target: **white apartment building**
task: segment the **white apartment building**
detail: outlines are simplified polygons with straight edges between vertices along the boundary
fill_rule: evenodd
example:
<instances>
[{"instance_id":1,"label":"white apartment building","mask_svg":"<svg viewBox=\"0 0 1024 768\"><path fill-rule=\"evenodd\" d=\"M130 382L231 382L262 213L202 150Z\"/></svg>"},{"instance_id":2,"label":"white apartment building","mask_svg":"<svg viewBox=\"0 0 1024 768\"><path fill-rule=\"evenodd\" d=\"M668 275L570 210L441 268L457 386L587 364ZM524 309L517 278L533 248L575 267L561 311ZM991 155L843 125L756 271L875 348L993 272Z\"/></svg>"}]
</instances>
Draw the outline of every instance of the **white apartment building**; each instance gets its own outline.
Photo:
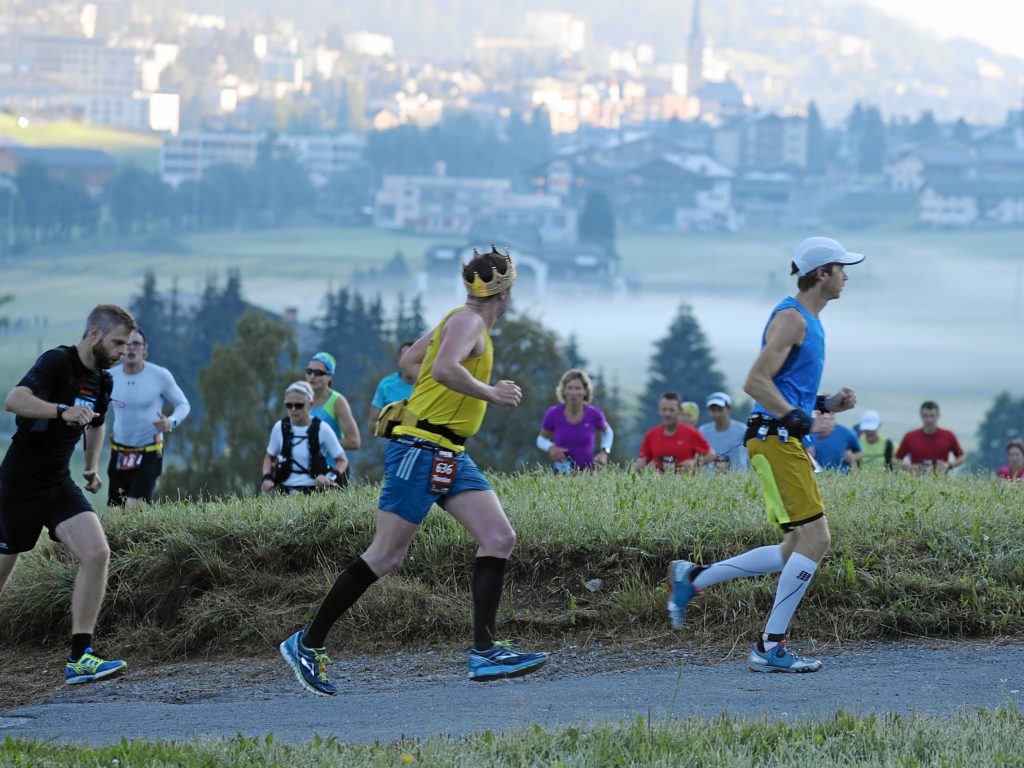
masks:
<instances>
[{"instance_id":1,"label":"white apartment building","mask_svg":"<svg viewBox=\"0 0 1024 768\"><path fill-rule=\"evenodd\" d=\"M160 162L161 176L166 183L177 186L184 181L195 181L201 177L206 168L223 163L231 163L248 167L256 162L260 145L267 139L267 134L260 132L211 133L197 132L186 132L176 136L165 137L161 145ZM324 184L331 176L345 171L361 159L365 143L363 138L354 134L297 136L282 133L276 140L277 145L289 149L307 170L313 183L319 186Z\"/></svg>"},{"instance_id":2,"label":"white apartment building","mask_svg":"<svg viewBox=\"0 0 1024 768\"><path fill-rule=\"evenodd\" d=\"M561 199L551 195L513 193L509 179L432 176L396 176L385 176L374 205L374 226L385 229L403 230L425 234L468 235L476 224L485 223L488 227L505 233L532 230L544 243L566 243L575 241L577 230L577 212L563 207Z\"/></svg>"}]
</instances>

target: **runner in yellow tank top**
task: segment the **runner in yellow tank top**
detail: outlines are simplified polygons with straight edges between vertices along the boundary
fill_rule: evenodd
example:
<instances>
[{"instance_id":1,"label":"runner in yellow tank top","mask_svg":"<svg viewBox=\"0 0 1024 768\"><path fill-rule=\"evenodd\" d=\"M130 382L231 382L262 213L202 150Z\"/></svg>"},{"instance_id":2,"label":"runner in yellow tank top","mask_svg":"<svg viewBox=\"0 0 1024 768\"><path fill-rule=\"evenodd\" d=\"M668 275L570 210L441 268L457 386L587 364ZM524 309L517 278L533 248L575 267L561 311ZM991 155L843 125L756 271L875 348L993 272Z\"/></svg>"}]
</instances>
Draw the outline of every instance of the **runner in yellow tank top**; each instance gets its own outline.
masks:
<instances>
[{"instance_id":1,"label":"runner in yellow tank top","mask_svg":"<svg viewBox=\"0 0 1024 768\"><path fill-rule=\"evenodd\" d=\"M469 678L484 681L524 675L539 669L547 661L547 653L519 653L497 639L496 622L506 563L515 542L515 534L493 489L464 449L465 441L479 430L488 403L516 408L523 394L513 380L489 384L493 355L490 329L509 308L516 271L509 255L493 251L476 255L462 270L468 295L465 305L448 313L439 325L406 350L399 364L421 363L420 373L407 408L410 414L395 430L385 453L385 478L378 505L376 533L370 547L342 571L308 627L283 641L279 649L303 687L319 696L338 693L327 674L326 635L338 618L354 604L369 586L401 566L413 536L435 502L454 517L479 543L472 576L474 643L468 659Z\"/></svg>"},{"instance_id":2,"label":"runner in yellow tank top","mask_svg":"<svg viewBox=\"0 0 1024 768\"><path fill-rule=\"evenodd\" d=\"M416 437L431 441L451 450L462 452L465 439L474 435L480 429L486 410L486 400L454 390L437 381L432 374L448 322L459 313L474 313L470 307L464 306L450 311L442 320L436 331L430 334L427 348L422 360L419 374L407 409L416 415L420 425L395 427L394 434ZM480 354L474 354L480 344L475 344L470 356L460 363L472 378L485 385L489 384L493 361L493 346L488 328L484 323L479 332L484 347ZM461 439L454 439L448 432ZM472 319L469 325L477 325Z\"/></svg>"}]
</instances>

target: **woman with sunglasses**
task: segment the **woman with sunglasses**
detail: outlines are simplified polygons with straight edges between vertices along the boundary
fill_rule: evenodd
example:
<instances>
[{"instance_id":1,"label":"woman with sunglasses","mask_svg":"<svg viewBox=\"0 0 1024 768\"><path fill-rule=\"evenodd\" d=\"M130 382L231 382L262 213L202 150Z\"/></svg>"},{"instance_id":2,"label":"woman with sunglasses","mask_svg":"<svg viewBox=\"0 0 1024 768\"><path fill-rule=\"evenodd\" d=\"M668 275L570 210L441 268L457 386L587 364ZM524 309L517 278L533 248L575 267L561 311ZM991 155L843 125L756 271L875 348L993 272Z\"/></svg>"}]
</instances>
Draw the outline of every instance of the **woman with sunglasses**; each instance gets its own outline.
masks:
<instances>
[{"instance_id":1,"label":"woman with sunglasses","mask_svg":"<svg viewBox=\"0 0 1024 768\"><path fill-rule=\"evenodd\" d=\"M311 407L314 397L312 387L305 381L295 381L285 391L284 405L287 410L287 418L277 422L272 429L263 463L262 491L269 492L276 490L285 494L306 493L338 486L337 481L347 469L348 462L345 452L331 428L325 423L311 414Z\"/></svg>"}]
</instances>

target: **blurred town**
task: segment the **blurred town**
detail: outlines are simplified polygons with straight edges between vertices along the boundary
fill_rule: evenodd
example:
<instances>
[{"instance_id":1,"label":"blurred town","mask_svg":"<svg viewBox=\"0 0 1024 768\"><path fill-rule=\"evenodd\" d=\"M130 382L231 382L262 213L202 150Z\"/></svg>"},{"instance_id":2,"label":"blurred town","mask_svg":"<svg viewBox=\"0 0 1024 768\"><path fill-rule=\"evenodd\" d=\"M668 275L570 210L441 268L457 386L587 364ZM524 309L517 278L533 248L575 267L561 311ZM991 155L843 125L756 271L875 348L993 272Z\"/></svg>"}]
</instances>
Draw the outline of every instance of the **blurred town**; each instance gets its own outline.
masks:
<instances>
[{"instance_id":1,"label":"blurred town","mask_svg":"<svg viewBox=\"0 0 1024 768\"><path fill-rule=\"evenodd\" d=\"M649 43L619 49L595 42L585 19L563 11L529 10L514 25L521 34L477 38L449 62L400 50L391 35L334 24L314 37L283 18L234 26L222 15L152 10L129 0L51 5L8 3L0 24L0 101L11 129L0 132L0 222L8 250L105 229L120 234L162 227L277 226L301 209L327 222L451 237L451 245L426 253L427 266L454 258L461 248L498 238L554 277L571 265L589 264L597 281L616 279L614 225L650 232L735 231L744 228L827 224L856 227L889 219L931 227L1001 227L1024 224L1024 67L1015 75L998 62L975 57L976 78L1006 98L999 118L944 95L925 75L880 74L875 99L843 104L827 85L847 76L845 68L874 68L872 42L854 35L818 30L802 43L803 69L829 71L814 99L751 64L749 55L717 49L706 33L701 0L688 1L689 25L679 30L678 61L658 55ZM57 120L159 136L159 167L126 165L103 149L22 144L17 131ZM942 107L899 114L893 104L918 105L922 97Z\"/></svg>"}]
</instances>

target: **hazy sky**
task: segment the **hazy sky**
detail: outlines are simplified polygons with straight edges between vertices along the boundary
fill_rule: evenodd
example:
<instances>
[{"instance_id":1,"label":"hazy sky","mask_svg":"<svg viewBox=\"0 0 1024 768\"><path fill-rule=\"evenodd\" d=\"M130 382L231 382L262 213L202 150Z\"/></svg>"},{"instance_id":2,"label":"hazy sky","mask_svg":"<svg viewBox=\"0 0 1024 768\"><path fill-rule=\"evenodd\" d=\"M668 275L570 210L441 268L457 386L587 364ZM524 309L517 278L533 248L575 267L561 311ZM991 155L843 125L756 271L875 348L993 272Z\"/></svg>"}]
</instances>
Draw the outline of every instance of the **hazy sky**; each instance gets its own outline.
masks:
<instances>
[{"instance_id":1,"label":"hazy sky","mask_svg":"<svg viewBox=\"0 0 1024 768\"><path fill-rule=\"evenodd\" d=\"M1002 53L1024 59L1024 3L1017 0L908 0L865 0L870 4L939 34L943 37L965 37L985 44Z\"/></svg>"}]
</instances>

